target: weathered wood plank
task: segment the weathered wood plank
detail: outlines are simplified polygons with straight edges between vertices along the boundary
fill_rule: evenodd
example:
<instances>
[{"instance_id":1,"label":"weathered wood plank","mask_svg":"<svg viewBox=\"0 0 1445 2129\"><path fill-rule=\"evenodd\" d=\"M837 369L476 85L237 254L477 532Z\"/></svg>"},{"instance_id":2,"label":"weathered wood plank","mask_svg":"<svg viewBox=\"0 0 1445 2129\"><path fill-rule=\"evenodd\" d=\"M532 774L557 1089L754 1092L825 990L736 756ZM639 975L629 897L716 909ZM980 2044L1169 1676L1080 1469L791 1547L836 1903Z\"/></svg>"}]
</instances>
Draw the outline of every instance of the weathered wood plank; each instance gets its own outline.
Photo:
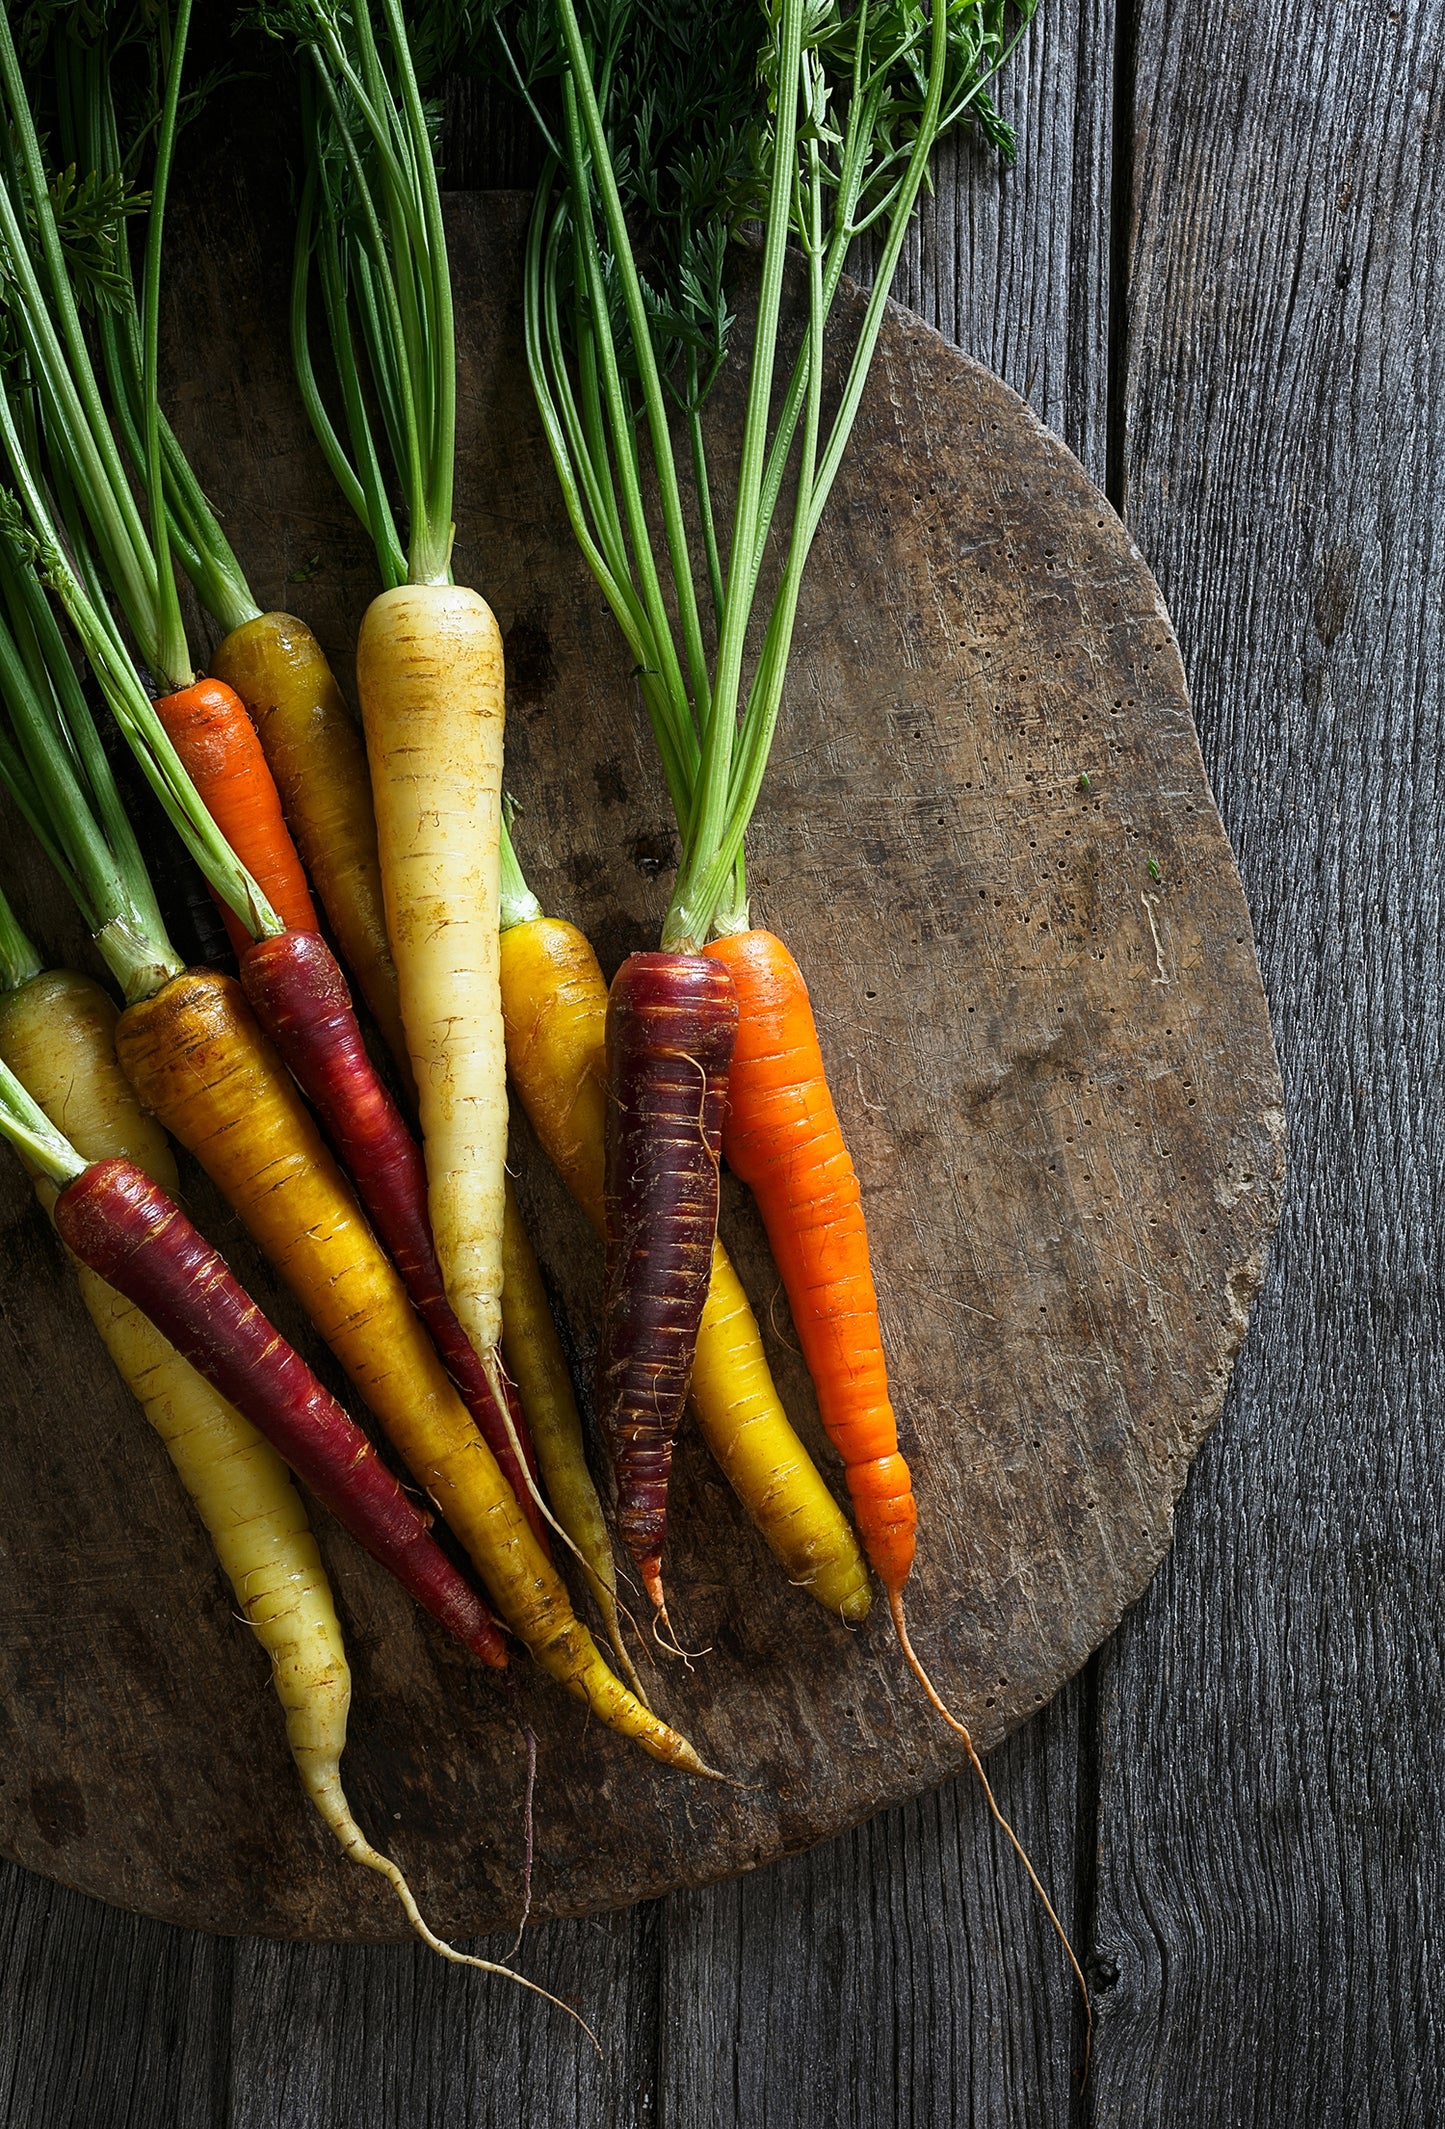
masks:
<instances>
[{"instance_id":1,"label":"weathered wood plank","mask_svg":"<svg viewBox=\"0 0 1445 2129\"><path fill-rule=\"evenodd\" d=\"M1000 107L1017 130L1018 162L1001 172L993 154L967 135L948 142L940 152L934 193L925 199L904 250L894 292L898 299L1013 386L1047 425L1063 437L1101 488L1106 480L1113 84L1116 0L1045 0L1000 88Z\"/></svg>"},{"instance_id":2,"label":"weathered wood plank","mask_svg":"<svg viewBox=\"0 0 1445 2129\"><path fill-rule=\"evenodd\" d=\"M580 2010L604 2041L601 2057L565 2014L506 1982L451 1968L420 1947L297 1947L251 1941L238 1944L232 2005L230 2102L223 2129L457 2129L518 2129L519 2124L545 2123L563 2129L654 2123L658 2039L654 1987L660 1907L656 1903L588 1922L551 1924L529 1931L517 1965L531 1978ZM466 1947L493 1959L508 1959L512 1940L494 1937Z\"/></svg>"},{"instance_id":3,"label":"weathered wood plank","mask_svg":"<svg viewBox=\"0 0 1445 2129\"><path fill-rule=\"evenodd\" d=\"M997 2129L1023 2121L1063 2125L1069 2119L1071 2078L1082 2059L1078 2000L1059 1945L1019 1866L992 1825L979 1790L963 1781L878 1818L837 1842L716 1891L676 1895L667 1903L661 2012L668 2043L663 2062L663 2122L691 2129L809 2129L823 2121L847 2129L911 2123ZM1085 1920L1076 1897L1084 1872L1078 1837L1079 1692L1076 1687L988 1758L989 1779L1073 1935Z\"/></svg>"},{"instance_id":4,"label":"weathered wood plank","mask_svg":"<svg viewBox=\"0 0 1445 2129\"><path fill-rule=\"evenodd\" d=\"M1128 520L1161 577L1185 651L1207 760L1247 880L1294 1119L1294 1176L1272 1278L1222 1426L1191 1478L1171 1559L1104 1659L1099 1945L1118 1983L1103 1996L1091 2120L1100 2125L1405 2125L1440 2120L1445 2091L1440 1972L1445 1885L1438 1378L1442 1351L1441 886L1445 790L1440 597L1445 491L1445 179L1437 150L1445 55L1439 7L1202 11L1145 0L1139 32L1128 390Z\"/></svg>"},{"instance_id":5,"label":"weathered wood plank","mask_svg":"<svg viewBox=\"0 0 1445 2129\"><path fill-rule=\"evenodd\" d=\"M232 1943L129 1916L0 1862L0 2120L10 2129L216 2129L224 2121L230 2050L230 1983L235 1948Z\"/></svg>"}]
</instances>

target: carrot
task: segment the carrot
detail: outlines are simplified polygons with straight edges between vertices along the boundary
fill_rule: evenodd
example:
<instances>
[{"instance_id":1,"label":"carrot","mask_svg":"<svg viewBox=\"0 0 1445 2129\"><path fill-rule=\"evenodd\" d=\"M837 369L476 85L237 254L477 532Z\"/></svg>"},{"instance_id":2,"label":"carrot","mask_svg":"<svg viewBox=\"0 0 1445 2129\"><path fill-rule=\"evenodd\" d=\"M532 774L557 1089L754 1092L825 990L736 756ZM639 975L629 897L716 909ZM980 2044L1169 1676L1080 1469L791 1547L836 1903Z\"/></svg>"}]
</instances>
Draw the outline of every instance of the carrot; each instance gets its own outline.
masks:
<instances>
[{"instance_id":1,"label":"carrot","mask_svg":"<svg viewBox=\"0 0 1445 2129\"><path fill-rule=\"evenodd\" d=\"M253 719L289 825L322 902L337 946L398 1065L407 1074L407 1099L415 1101L385 916L375 824L364 744L321 647L305 623L286 613L261 613L231 629L210 658L211 675L232 685Z\"/></svg>"},{"instance_id":2,"label":"carrot","mask_svg":"<svg viewBox=\"0 0 1445 2129\"><path fill-rule=\"evenodd\" d=\"M324 1125L451 1376L544 1547L546 1530L535 1497L536 1467L522 1411L499 1407L497 1391L447 1301L429 1225L425 1171L421 1153L367 1056L343 975L324 941L316 933L287 931L251 944L241 959L241 979L247 998Z\"/></svg>"},{"instance_id":3,"label":"carrot","mask_svg":"<svg viewBox=\"0 0 1445 2129\"><path fill-rule=\"evenodd\" d=\"M829 1092L806 986L791 953L771 932L753 930L714 941L705 952L728 971L736 988L740 1017L722 1145L729 1165L754 1193L792 1309L793 1319L818 1396L820 1418L843 1463L864 1548L892 1603L912 1568L917 1517L907 1463L899 1452L858 1182Z\"/></svg>"},{"instance_id":4,"label":"carrot","mask_svg":"<svg viewBox=\"0 0 1445 2129\"><path fill-rule=\"evenodd\" d=\"M1087 2002L1087 1989L1072 1948L1027 1855L994 1798L967 1727L946 1707L913 1648L902 1595L914 1562L917 1515L908 1466L899 1450L858 1181L829 1091L806 983L786 945L769 931L753 929L715 939L705 951L731 974L740 1006L723 1147L729 1165L754 1193L789 1300L794 1322L815 1386L824 1427L841 1457L868 1558L884 1586L901 1651L936 1711L963 1739L993 1816L1020 1858L1064 1946Z\"/></svg>"},{"instance_id":5,"label":"carrot","mask_svg":"<svg viewBox=\"0 0 1445 2129\"><path fill-rule=\"evenodd\" d=\"M501 638L491 611L474 591L442 583L412 583L381 594L363 617L357 652L357 677L371 771L387 915L411 1066L418 1092L433 1234L449 1300L482 1360L492 1363L501 1337L501 1262L507 1122L498 948L503 686Z\"/></svg>"},{"instance_id":6,"label":"carrot","mask_svg":"<svg viewBox=\"0 0 1445 2129\"><path fill-rule=\"evenodd\" d=\"M156 712L211 816L240 861L263 888L281 920L288 929L316 932L319 923L302 867L282 816L279 800L255 730L237 693L218 679L206 679L155 700ZM236 953L243 953L251 936L235 914L222 910Z\"/></svg>"},{"instance_id":7,"label":"carrot","mask_svg":"<svg viewBox=\"0 0 1445 2129\"><path fill-rule=\"evenodd\" d=\"M454 310L434 143L415 73L402 0L291 0L265 19L305 60L307 176L302 195L292 299L293 360L314 430L344 492L373 537L383 589L362 620L357 651L357 686L373 792L386 921L421 1120L433 1235L449 1301L486 1367L499 1376L501 1263L507 1119L497 964L498 851L504 699L501 636L485 600L452 579L457 393ZM309 351L306 292L317 264L345 441L318 386ZM403 545L381 467L389 453L406 513Z\"/></svg>"},{"instance_id":8,"label":"carrot","mask_svg":"<svg viewBox=\"0 0 1445 2129\"><path fill-rule=\"evenodd\" d=\"M623 1639L613 1560L601 1504L586 1461L581 1424L570 1375L539 1268L509 1179L507 1185L503 1250L504 1271L502 1355L525 1412L552 1507L579 1558L623 1676L645 1703L646 1696Z\"/></svg>"},{"instance_id":9,"label":"carrot","mask_svg":"<svg viewBox=\"0 0 1445 2129\"><path fill-rule=\"evenodd\" d=\"M868 1575L852 1531L788 1420L769 1372L756 1320L721 1240L714 1244L711 1284L698 1335L691 1388L692 1411L721 1469L791 1579L848 1622L859 1623L869 1611ZM607 1107L605 1035L607 987L590 942L575 926L541 915L534 898L523 891L503 906L511 919L501 939L502 989L511 1080L543 1147L598 1232L602 1228ZM504 839L504 863L516 864Z\"/></svg>"},{"instance_id":10,"label":"carrot","mask_svg":"<svg viewBox=\"0 0 1445 2129\"><path fill-rule=\"evenodd\" d=\"M610 1106L606 1168L606 1297L596 1369L598 1415L617 1475L619 1529L655 1607L666 1617L660 1574L673 1443L690 1382L698 1330L707 1296L718 1214L719 1154L728 1066L736 1030L737 1006L727 974L701 956L639 952L626 960L610 988L607 1025Z\"/></svg>"}]
</instances>

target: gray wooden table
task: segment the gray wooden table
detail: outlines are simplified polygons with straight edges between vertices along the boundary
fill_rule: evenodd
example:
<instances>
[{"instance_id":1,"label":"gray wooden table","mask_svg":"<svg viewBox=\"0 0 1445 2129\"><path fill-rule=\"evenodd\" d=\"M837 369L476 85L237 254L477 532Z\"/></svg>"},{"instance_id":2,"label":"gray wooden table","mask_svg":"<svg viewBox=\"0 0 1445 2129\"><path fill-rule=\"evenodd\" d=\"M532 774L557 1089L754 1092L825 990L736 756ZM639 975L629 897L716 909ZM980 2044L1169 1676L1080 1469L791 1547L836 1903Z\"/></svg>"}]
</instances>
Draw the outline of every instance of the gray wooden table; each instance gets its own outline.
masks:
<instances>
[{"instance_id":1,"label":"gray wooden table","mask_svg":"<svg viewBox=\"0 0 1445 2129\"><path fill-rule=\"evenodd\" d=\"M422 1950L345 1951L206 1939L123 1916L15 1870L0 1870L0 2121L9 2129L431 2129L528 2122L789 2129L815 2124L1281 2125L1423 2125L1445 2118L1441 1481L1428 1387L1442 1356L1441 881L1445 824L1439 649L1445 512L1444 6L1339 0L1209 9L1172 0L1046 0L1005 101L1022 125L1020 166L1001 186L972 150L947 159L898 293L1019 388L1107 488L1160 578L1184 647L1206 758L1251 901L1291 1107L1292 1175L1276 1258L1221 1422L1185 1489L1172 1556L1109 1647L991 1766L998 1792L1088 1951L1098 2019L1092 2076L1080 2095L1076 2009L1045 1926L965 1781L806 1857L729 1886L530 1936L526 1970L594 2012L610 2043L600 2064L542 2006L445 1969ZM453 181L496 179L466 97L454 109Z\"/></svg>"}]
</instances>

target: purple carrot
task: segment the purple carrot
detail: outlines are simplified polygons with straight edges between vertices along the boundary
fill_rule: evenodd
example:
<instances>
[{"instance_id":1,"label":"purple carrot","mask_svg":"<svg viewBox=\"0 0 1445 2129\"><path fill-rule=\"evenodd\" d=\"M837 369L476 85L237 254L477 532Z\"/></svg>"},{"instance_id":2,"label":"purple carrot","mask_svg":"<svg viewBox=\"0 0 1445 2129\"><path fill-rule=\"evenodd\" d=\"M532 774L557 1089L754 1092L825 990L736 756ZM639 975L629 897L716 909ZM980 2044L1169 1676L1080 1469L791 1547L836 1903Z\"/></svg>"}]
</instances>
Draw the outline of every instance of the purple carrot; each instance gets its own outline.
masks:
<instances>
[{"instance_id":1,"label":"purple carrot","mask_svg":"<svg viewBox=\"0 0 1445 2129\"><path fill-rule=\"evenodd\" d=\"M54 1209L55 1228L76 1257L137 1306L205 1379L253 1424L316 1497L369 1553L395 1576L415 1599L484 1663L501 1668L508 1658L499 1628L486 1607L432 1538L425 1521L361 1430L250 1299L221 1258L162 1189L129 1160L113 1158L94 1163L60 1193Z\"/></svg>"},{"instance_id":2,"label":"purple carrot","mask_svg":"<svg viewBox=\"0 0 1445 2129\"><path fill-rule=\"evenodd\" d=\"M606 1295L596 1378L598 1413L617 1473L619 1530L655 1606L664 1612L660 1570L673 1443L690 1383L698 1331L709 1287L717 1222L720 1142L738 1013L732 979L720 963L699 955L639 952L623 964L610 989L606 1027L609 1103L606 1161Z\"/></svg>"},{"instance_id":3,"label":"purple carrot","mask_svg":"<svg viewBox=\"0 0 1445 2129\"><path fill-rule=\"evenodd\" d=\"M326 1129L451 1376L545 1550L546 1529L531 1487L524 1477L488 1374L448 1300L432 1237L423 1154L367 1055L344 974L324 940L317 933L291 930L255 943L241 957L240 972L247 999ZM534 1485L537 1479L535 1457L519 1402L506 1384L508 1410Z\"/></svg>"}]
</instances>

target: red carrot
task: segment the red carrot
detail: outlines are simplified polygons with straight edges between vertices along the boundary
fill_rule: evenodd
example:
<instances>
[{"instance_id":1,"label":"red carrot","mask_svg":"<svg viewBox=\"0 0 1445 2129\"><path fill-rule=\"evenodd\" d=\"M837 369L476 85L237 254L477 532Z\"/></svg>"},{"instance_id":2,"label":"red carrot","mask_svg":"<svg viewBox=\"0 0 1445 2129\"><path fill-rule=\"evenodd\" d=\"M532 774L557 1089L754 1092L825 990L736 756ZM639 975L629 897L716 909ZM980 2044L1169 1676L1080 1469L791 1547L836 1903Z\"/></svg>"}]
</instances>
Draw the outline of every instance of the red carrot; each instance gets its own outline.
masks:
<instances>
[{"instance_id":1,"label":"red carrot","mask_svg":"<svg viewBox=\"0 0 1445 2129\"><path fill-rule=\"evenodd\" d=\"M434 1541L421 1514L382 1462L366 1436L250 1300L220 1257L161 1188L130 1160L109 1159L92 1164L59 1193L53 1216L58 1233L77 1257L139 1308L193 1366L260 1431L324 1506L434 1617L485 1663L500 1668L508 1660L500 1631L485 1606Z\"/></svg>"},{"instance_id":2,"label":"red carrot","mask_svg":"<svg viewBox=\"0 0 1445 2129\"><path fill-rule=\"evenodd\" d=\"M503 1416L482 1363L446 1297L430 1226L425 1168L421 1151L366 1053L345 977L325 941L314 932L288 931L250 945L239 963L247 998L325 1127L445 1364L541 1542L546 1545L545 1526L535 1498L536 1467L521 1407L507 1386L509 1413ZM528 1466L522 1471L507 1425L508 1416Z\"/></svg>"},{"instance_id":3,"label":"red carrot","mask_svg":"<svg viewBox=\"0 0 1445 2129\"><path fill-rule=\"evenodd\" d=\"M709 1287L718 1210L718 1173L728 1068L738 1023L732 980L719 964L696 954L639 953L624 963L610 989L607 1018L609 1105L605 1194L607 1265L603 1328L596 1373L598 1414L618 1475L618 1527L654 1604L664 1612L660 1573L672 1448L691 1376L698 1330Z\"/></svg>"}]
</instances>

